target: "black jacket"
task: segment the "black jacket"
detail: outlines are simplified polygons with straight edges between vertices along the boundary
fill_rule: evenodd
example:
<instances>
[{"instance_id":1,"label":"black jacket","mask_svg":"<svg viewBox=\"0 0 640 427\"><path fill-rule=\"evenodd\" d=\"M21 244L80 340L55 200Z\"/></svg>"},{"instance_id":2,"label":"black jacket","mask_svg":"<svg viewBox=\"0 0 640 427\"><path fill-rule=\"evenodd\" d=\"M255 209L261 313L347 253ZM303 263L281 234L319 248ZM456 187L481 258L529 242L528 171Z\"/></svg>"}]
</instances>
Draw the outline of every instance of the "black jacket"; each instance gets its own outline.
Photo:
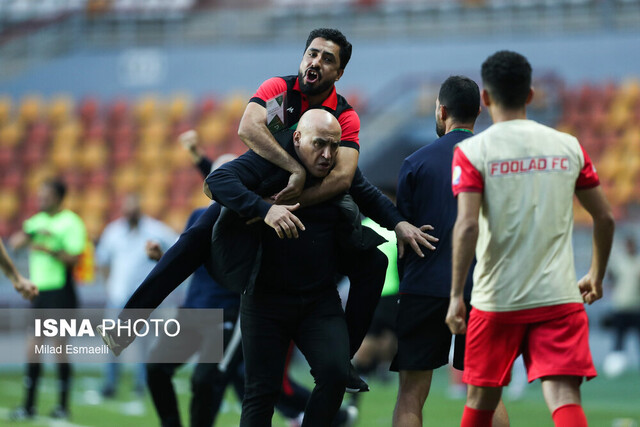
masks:
<instances>
[{"instance_id":1,"label":"black jacket","mask_svg":"<svg viewBox=\"0 0 640 427\"><path fill-rule=\"evenodd\" d=\"M257 223L250 226L246 225L246 220L258 216L264 218L271 205L262 199L278 192L288 183L289 173L262 158L251 150L237 159L222 166L208 176L206 180L214 199L225 207L213 229L211 255L208 265L209 272L218 283L239 292L253 293L256 280L260 271L262 260L261 243L264 237L263 232L275 233L272 229L266 230L263 223ZM390 200L383 195L376 187L369 183L358 168L348 194L329 202L338 205L342 218L338 225L341 234L338 240L340 251L359 251L369 249L385 241L381 236L360 224L359 206L363 213L388 229L393 229L399 222L404 220ZM292 131L287 130L274 136L293 157L297 159L292 141Z\"/></svg>"}]
</instances>

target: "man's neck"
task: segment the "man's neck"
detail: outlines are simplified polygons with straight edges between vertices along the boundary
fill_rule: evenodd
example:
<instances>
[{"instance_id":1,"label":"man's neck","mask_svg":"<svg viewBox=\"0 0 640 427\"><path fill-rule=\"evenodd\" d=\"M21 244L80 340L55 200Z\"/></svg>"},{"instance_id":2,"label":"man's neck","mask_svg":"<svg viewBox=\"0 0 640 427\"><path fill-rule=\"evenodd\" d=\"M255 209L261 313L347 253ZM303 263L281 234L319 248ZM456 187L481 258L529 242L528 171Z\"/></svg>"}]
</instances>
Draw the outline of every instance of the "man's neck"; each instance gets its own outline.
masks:
<instances>
[{"instance_id":1,"label":"man's neck","mask_svg":"<svg viewBox=\"0 0 640 427\"><path fill-rule=\"evenodd\" d=\"M527 118L526 110L525 106L520 109L505 109L497 106L493 106L489 108L490 114L494 123L496 123L514 120L526 120Z\"/></svg>"},{"instance_id":2,"label":"man's neck","mask_svg":"<svg viewBox=\"0 0 640 427\"><path fill-rule=\"evenodd\" d=\"M445 134L446 134L454 130L459 130L468 131L472 133L474 132L474 125L472 124L456 122L447 122L445 125Z\"/></svg>"},{"instance_id":3,"label":"man's neck","mask_svg":"<svg viewBox=\"0 0 640 427\"><path fill-rule=\"evenodd\" d=\"M62 208L61 206L56 206L58 207L53 207L50 209L43 211L46 213L51 216L53 216L61 212Z\"/></svg>"},{"instance_id":4,"label":"man's neck","mask_svg":"<svg viewBox=\"0 0 640 427\"><path fill-rule=\"evenodd\" d=\"M307 95L307 100L309 105L311 106L320 105L329 97L332 92L334 88L334 86L332 86L324 92L320 94L314 95L310 95L312 96Z\"/></svg>"}]
</instances>

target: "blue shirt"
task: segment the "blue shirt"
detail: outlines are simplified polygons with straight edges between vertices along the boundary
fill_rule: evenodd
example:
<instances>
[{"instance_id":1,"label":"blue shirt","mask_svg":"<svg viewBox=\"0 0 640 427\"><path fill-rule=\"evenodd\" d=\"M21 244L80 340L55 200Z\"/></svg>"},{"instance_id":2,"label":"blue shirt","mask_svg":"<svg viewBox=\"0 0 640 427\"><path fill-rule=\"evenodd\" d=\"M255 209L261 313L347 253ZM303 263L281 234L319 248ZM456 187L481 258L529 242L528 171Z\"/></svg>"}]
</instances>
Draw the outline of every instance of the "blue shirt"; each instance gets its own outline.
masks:
<instances>
[{"instance_id":1,"label":"blue shirt","mask_svg":"<svg viewBox=\"0 0 640 427\"><path fill-rule=\"evenodd\" d=\"M238 307L240 303L240 295L223 287L213 280L206 270L203 264L196 269L191 277L189 286L185 300L183 304L183 308L225 308ZM185 230L195 223L207 208L201 208L195 210L188 219ZM216 204L218 212L218 216L220 212L220 206Z\"/></svg>"},{"instance_id":2,"label":"blue shirt","mask_svg":"<svg viewBox=\"0 0 640 427\"><path fill-rule=\"evenodd\" d=\"M400 293L449 298L451 286L452 254L452 233L457 214L457 202L452 193L452 174L451 169L454 145L473 135L466 131L454 130L412 154L404 160L399 174L397 194L397 206L400 212L409 222L418 226L429 224L435 228L431 233L440 239L435 245L436 251L424 250L425 258L419 258L412 250L406 251L403 258L399 259ZM473 267L470 269L464 292L465 299L470 299Z\"/></svg>"}]
</instances>

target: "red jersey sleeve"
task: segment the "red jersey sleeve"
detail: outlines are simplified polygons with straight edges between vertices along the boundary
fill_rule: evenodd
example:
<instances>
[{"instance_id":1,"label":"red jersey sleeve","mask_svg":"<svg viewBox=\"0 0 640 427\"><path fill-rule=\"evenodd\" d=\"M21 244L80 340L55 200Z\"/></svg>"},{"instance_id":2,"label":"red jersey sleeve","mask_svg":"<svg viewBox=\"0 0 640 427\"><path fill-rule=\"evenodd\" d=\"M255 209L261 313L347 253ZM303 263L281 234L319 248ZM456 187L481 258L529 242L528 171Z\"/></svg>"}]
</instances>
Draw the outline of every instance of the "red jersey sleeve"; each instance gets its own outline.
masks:
<instances>
[{"instance_id":1,"label":"red jersey sleeve","mask_svg":"<svg viewBox=\"0 0 640 427\"><path fill-rule=\"evenodd\" d=\"M342 112L338 119L342 129L341 142L341 146L347 146L359 150L359 142L360 120L358 115L353 109L349 109Z\"/></svg>"},{"instance_id":2,"label":"red jersey sleeve","mask_svg":"<svg viewBox=\"0 0 640 427\"><path fill-rule=\"evenodd\" d=\"M454 196L456 196L462 192L478 192L482 193L484 188L484 183L483 178L479 171L473 166L461 149L455 147L452 165L452 188Z\"/></svg>"},{"instance_id":3,"label":"red jersey sleeve","mask_svg":"<svg viewBox=\"0 0 640 427\"><path fill-rule=\"evenodd\" d=\"M595 187L600 184L599 179L595 167L587 153L582 146L581 147L584 158L584 165L580 172L576 182L576 190L583 190Z\"/></svg>"},{"instance_id":4,"label":"red jersey sleeve","mask_svg":"<svg viewBox=\"0 0 640 427\"><path fill-rule=\"evenodd\" d=\"M287 85L284 79L280 77L274 77L269 79L262 83L253 96L250 100L250 102L256 102L266 108L266 101L273 98L287 90Z\"/></svg>"}]
</instances>

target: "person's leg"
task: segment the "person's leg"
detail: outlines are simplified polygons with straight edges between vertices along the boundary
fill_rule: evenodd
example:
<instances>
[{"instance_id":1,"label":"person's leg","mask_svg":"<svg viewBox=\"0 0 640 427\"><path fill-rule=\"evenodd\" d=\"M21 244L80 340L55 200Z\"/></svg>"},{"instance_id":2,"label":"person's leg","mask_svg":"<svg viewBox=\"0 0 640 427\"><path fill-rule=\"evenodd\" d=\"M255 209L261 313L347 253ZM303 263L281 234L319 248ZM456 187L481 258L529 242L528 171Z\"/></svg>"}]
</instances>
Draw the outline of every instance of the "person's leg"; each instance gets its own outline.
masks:
<instances>
[{"instance_id":1,"label":"person's leg","mask_svg":"<svg viewBox=\"0 0 640 427\"><path fill-rule=\"evenodd\" d=\"M25 383L26 390L24 408L28 414L35 414L35 409L37 394L37 389L40 376L41 372L41 363L30 363L27 365Z\"/></svg>"},{"instance_id":2,"label":"person's leg","mask_svg":"<svg viewBox=\"0 0 640 427\"><path fill-rule=\"evenodd\" d=\"M560 427L586 427L588 423L581 404L580 385L583 378L572 376L550 376L541 378L543 394L548 407L552 415L555 426Z\"/></svg>"},{"instance_id":3,"label":"person's leg","mask_svg":"<svg viewBox=\"0 0 640 427\"><path fill-rule=\"evenodd\" d=\"M294 340L309 363L315 381L315 385L305 411L303 426L330 426L339 410L345 390L349 368L349 338L339 297L336 289L332 289L319 295L311 297L301 306L302 318L295 334Z\"/></svg>"},{"instance_id":4,"label":"person's leg","mask_svg":"<svg viewBox=\"0 0 640 427\"><path fill-rule=\"evenodd\" d=\"M461 423L461 427L491 427L495 411L501 397L502 387L483 387L468 385L467 397L467 401L464 409Z\"/></svg>"},{"instance_id":5,"label":"person's leg","mask_svg":"<svg viewBox=\"0 0 640 427\"><path fill-rule=\"evenodd\" d=\"M375 248L364 252L354 252L343 258L340 267L341 272L349 277L350 285L348 298L344 312L349 335L350 349L350 357L353 357L359 348L369 328L383 288L388 262L387 258L379 249Z\"/></svg>"},{"instance_id":6,"label":"person's leg","mask_svg":"<svg viewBox=\"0 0 640 427\"><path fill-rule=\"evenodd\" d=\"M541 379L543 392L546 402L556 426L586 426L587 422L581 404L579 387L583 378L589 379L595 377L597 373L593 364L589 344L588 318L585 310L581 306L579 311L553 319L536 323L531 325L523 352L523 356L528 373L528 380Z\"/></svg>"},{"instance_id":7,"label":"person's leg","mask_svg":"<svg viewBox=\"0 0 640 427\"><path fill-rule=\"evenodd\" d=\"M178 407L177 399L173 385L172 378L176 369L182 364L168 363L150 363L146 364L147 378L147 383L153 403L161 423L162 427L181 427L181 422Z\"/></svg>"},{"instance_id":8,"label":"person's leg","mask_svg":"<svg viewBox=\"0 0 640 427\"><path fill-rule=\"evenodd\" d=\"M307 403L311 395L311 391L294 381L289 375L289 367L294 348L293 342L289 345L285 366L285 372L283 377L281 393L275 408L286 418L292 419L297 417L304 412Z\"/></svg>"},{"instance_id":9,"label":"person's leg","mask_svg":"<svg viewBox=\"0 0 640 427\"><path fill-rule=\"evenodd\" d=\"M119 371L119 365L116 363L109 363L105 365L104 376L105 380L102 389L102 393L103 397L113 397L116 392L116 386L118 381Z\"/></svg>"},{"instance_id":10,"label":"person's leg","mask_svg":"<svg viewBox=\"0 0 640 427\"><path fill-rule=\"evenodd\" d=\"M275 404L278 399L280 393L287 351L293 334L295 319L296 305L292 298L283 295L259 297L254 295L243 295L241 305L241 319L242 343L245 366L245 386L240 425L244 427L255 427L270 426Z\"/></svg>"},{"instance_id":11,"label":"person's leg","mask_svg":"<svg viewBox=\"0 0 640 427\"><path fill-rule=\"evenodd\" d=\"M192 396L190 406L190 420L191 426L210 426L214 424L228 384L237 376L239 366L242 362L242 352L240 330L240 325L238 321L238 310L236 306L224 310L224 355L222 360L219 364L207 363L198 363L191 377ZM200 351L200 359L206 358L211 359L207 355L217 349L213 348L219 344L210 339L214 336L206 336L201 340ZM242 402L242 396L238 399Z\"/></svg>"},{"instance_id":12,"label":"person's leg","mask_svg":"<svg viewBox=\"0 0 640 427\"><path fill-rule=\"evenodd\" d=\"M219 208L212 204L198 219L191 227L182 233L174 245L169 248L129 299L123 309L154 309L179 285L205 261L209 253L213 226L218 217ZM127 321L126 316L121 313L120 318Z\"/></svg>"},{"instance_id":13,"label":"person's leg","mask_svg":"<svg viewBox=\"0 0 640 427\"><path fill-rule=\"evenodd\" d=\"M409 371L401 370L399 373L399 384L397 400L393 415L393 426L400 427L419 427L423 425L422 420L422 410L430 389L433 371L432 370L416 371Z\"/></svg>"},{"instance_id":14,"label":"person's leg","mask_svg":"<svg viewBox=\"0 0 640 427\"><path fill-rule=\"evenodd\" d=\"M57 412L58 417L61 418L68 416L69 402L69 397L71 386L72 367L70 363L58 363L59 389L59 403L58 407L54 411L54 413Z\"/></svg>"}]
</instances>

